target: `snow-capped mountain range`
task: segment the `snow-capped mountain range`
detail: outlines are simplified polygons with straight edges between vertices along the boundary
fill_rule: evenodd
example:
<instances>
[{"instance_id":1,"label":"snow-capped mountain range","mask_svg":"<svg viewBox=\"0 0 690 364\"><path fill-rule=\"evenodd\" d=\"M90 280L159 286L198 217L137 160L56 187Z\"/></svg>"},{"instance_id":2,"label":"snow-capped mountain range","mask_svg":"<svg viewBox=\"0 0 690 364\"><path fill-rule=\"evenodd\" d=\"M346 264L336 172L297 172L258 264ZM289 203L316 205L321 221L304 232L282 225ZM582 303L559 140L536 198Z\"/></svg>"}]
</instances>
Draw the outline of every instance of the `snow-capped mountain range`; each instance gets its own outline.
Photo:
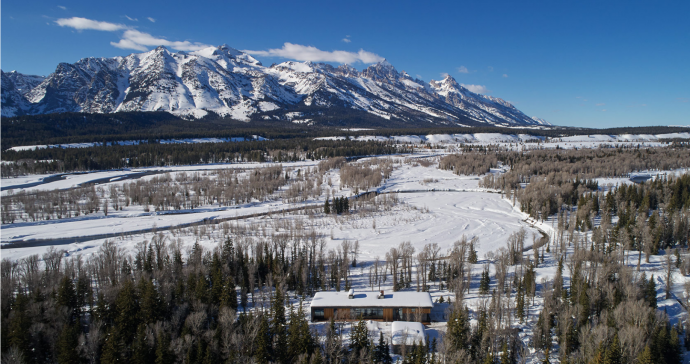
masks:
<instances>
[{"instance_id":1,"label":"snow-capped mountain range","mask_svg":"<svg viewBox=\"0 0 690 364\"><path fill-rule=\"evenodd\" d=\"M266 67L247 53L223 45L192 52L171 52L164 47L123 57L105 58L85 58L73 64L62 63L47 77L24 75L15 71L2 74L2 117L66 112L111 113L121 111L167 111L186 118L200 118L212 113L238 120L272 119L309 123L332 110L354 109L385 119L412 125L423 123L447 125L488 125L506 126L551 125L544 120L529 117L502 99L474 93L458 84L450 75L439 81L425 82L398 71L385 60L360 71L348 65L336 67L328 64L290 61Z\"/></svg>"}]
</instances>

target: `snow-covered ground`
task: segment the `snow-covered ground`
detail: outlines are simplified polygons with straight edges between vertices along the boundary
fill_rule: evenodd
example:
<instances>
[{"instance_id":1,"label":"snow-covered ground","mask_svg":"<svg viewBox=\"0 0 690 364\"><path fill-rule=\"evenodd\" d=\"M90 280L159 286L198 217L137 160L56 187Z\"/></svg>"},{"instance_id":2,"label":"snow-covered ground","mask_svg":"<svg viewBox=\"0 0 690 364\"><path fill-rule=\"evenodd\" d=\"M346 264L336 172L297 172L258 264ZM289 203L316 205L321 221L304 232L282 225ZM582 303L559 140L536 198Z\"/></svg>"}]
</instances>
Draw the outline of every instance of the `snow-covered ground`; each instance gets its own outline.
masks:
<instances>
[{"instance_id":1,"label":"snow-covered ground","mask_svg":"<svg viewBox=\"0 0 690 364\"><path fill-rule=\"evenodd\" d=\"M532 221L500 193L478 187L480 176L458 176L448 171L439 170L433 162L429 167L409 161L410 156L395 156L396 167L391 176L375 189L381 194L376 199L398 199L398 203L389 208L372 213L337 216L322 214L317 208L316 213L278 213L235 220L231 224L249 228L240 238L250 234L267 237L286 223L297 224L315 232L325 240L327 249L337 249L345 240L359 242L358 266L351 270L352 287L361 291L379 290L369 284L368 270L376 258L384 260L386 252L404 242L409 242L419 253L427 243L437 243L443 257L462 236L479 238L478 252L479 262L472 266L473 277L470 292L464 295L464 303L473 311L489 298L478 291L480 273L490 261L491 253L505 247L509 236L520 229L527 230L526 246L530 247L533 237L539 238L542 232L554 237L553 217L544 222ZM123 235L112 239L127 251L134 252L136 245L152 238L153 232L124 235L129 232L155 228L158 232L180 241L188 248L197 241L208 250L216 247L221 238L223 227L211 224L202 227L207 230L204 235L196 228L168 229L181 224L273 211L309 204L321 207L326 199L326 189L338 196L352 196L354 191L340 186L339 172L334 170L325 175L322 196L302 203L286 203L278 197L267 201L229 207L205 206L182 213L145 213L140 206L112 213L107 216L97 213L71 219L5 224L0 232L2 243L14 240L55 239L110 233ZM688 314L677 301L685 298L685 283L688 279L678 273L674 274L673 299L664 299L663 263L665 256L650 256L650 262L641 264L641 271L656 277L659 309L667 312L673 323L686 319ZM70 176L66 179L28 188L26 190L67 188L97 179L111 178L111 184L124 183L121 178L127 174L151 169L138 169L129 171L97 172ZM543 303L543 292L538 292L535 300L528 303L528 314L525 323L512 323L521 330L520 335L523 342L528 343ZM86 260L99 249L106 239L95 239L57 246L69 255L82 255ZM433 323L425 328L430 339L439 338L444 334L447 303L436 303L432 312ZM556 276L557 262L552 253L544 253L544 260L536 269L538 286ZM212 171L221 168L237 168L242 169L262 167L267 164L223 165L167 167L165 171L173 174L185 171ZM1 251L2 258L17 260L32 254L43 254L50 246L18 248L6 246ZM369 323L370 330L376 341L380 330L390 340L391 323ZM431 282L431 300L454 298L454 294ZM3 188L8 181L17 186L39 181L48 176L29 176L3 181ZM317 162L282 163L284 169L296 170L315 167ZM627 183L627 179L599 179L600 185ZM346 343L351 323L338 323ZM415 156L432 161L438 160L437 151ZM312 328L323 333L328 323L313 323ZM628 265L636 267L637 254L628 255ZM526 362L537 363L541 360L533 354ZM390 280L380 288L388 291L392 289ZM530 258L534 253L528 248L523 254ZM567 281L570 272L566 270L564 274ZM490 272L494 275L495 267L491 265ZM688 171L667 171L676 174ZM303 303L308 308L310 299Z\"/></svg>"},{"instance_id":2,"label":"snow-covered ground","mask_svg":"<svg viewBox=\"0 0 690 364\"><path fill-rule=\"evenodd\" d=\"M401 205L389 213L371 217L324 217L319 231L329 237L329 246L334 247L344 240L359 240L364 260L370 260L376 256L383 257L388 250L404 241L410 241L419 252L425 244L435 242L445 251L464 235L468 237L476 236L480 238L479 255L505 245L508 236L523 227L537 233L524 222L525 216L497 193L478 188L479 177L458 176L453 173L419 165L403 164L377 189L381 192L397 192ZM161 230L179 225L207 220L228 218L297 207L306 204L321 206L325 200L325 193L321 198L301 203L285 203L279 199L229 207L205 206L189 211L144 212L140 206L130 206L127 210L112 212L106 216L101 212L68 219L3 224L1 242L42 239L58 239L103 234L119 234L153 228ZM25 249L2 249L3 256L15 259L40 252L48 247ZM64 249L86 253L83 247L89 246L93 252L104 240L100 240L60 246ZM91 179L87 175L80 175L72 179L47 184L53 188L66 188ZM285 168L297 168L315 165L307 162L284 164ZM336 195L351 196L353 191L335 187ZM338 173L331 173L328 177L336 187L340 182ZM112 172L93 173L98 178L102 178Z\"/></svg>"}]
</instances>

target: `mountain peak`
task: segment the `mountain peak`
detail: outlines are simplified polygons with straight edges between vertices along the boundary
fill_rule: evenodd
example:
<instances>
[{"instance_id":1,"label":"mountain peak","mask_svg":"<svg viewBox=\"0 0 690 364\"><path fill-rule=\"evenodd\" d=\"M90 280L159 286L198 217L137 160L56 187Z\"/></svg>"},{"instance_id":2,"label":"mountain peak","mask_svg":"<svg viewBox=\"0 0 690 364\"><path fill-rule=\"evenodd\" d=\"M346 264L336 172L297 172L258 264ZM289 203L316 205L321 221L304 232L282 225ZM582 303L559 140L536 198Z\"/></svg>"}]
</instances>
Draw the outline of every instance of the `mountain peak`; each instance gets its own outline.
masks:
<instances>
[{"instance_id":1,"label":"mountain peak","mask_svg":"<svg viewBox=\"0 0 690 364\"><path fill-rule=\"evenodd\" d=\"M72 64L62 63L47 78L2 72L2 116L9 116L67 112L108 113L120 111L167 111L180 116L199 117L213 112L221 116L247 121L257 118L283 120L292 120L287 116L294 107L317 108L319 115L343 112L339 108L344 107L385 119L415 125L422 123L502 125L545 125L541 119L532 119L501 99L475 94L460 86L452 76L446 76L440 81L431 81L427 87L422 80L413 80L406 71L399 72L386 59L370 65L360 72L346 63L336 67L326 63L288 61L271 67L264 67L249 54L223 44L189 52L172 53L164 46L125 57L103 58L85 58Z\"/></svg>"},{"instance_id":2,"label":"mountain peak","mask_svg":"<svg viewBox=\"0 0 690 364\"><path fill-rule=\"evenodd\" d=\"M370 66L363 70L361 74L363 77L371 79L375 81L384 82L394 82L398 79L399 75L395 68L386 59Z\"/></svg>"},{"instance_id":3,"label":"mountain peak","mask_svg":"<svg viewBox=\"0 0 690 364\"><path fill-rule=\"evenodd\" d=\"M442 82L446 83L455 87L458 87L459 85L457 82L451 75L447 74L442 81Z\"/></svg>"}]
</instances>

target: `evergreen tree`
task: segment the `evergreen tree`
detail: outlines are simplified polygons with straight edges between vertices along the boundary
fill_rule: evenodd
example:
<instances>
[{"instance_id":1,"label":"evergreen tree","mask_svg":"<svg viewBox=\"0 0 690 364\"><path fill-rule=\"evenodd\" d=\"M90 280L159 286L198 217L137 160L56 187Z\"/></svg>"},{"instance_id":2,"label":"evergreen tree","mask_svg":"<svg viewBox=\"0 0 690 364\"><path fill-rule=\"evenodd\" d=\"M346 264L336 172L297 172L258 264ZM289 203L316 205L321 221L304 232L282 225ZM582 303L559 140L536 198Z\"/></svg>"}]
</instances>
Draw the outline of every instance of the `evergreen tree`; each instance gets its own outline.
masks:
<instances>
[{"instance_id":1,"label":"evergreen tree","mask_svg":"<svg viewBox=\"0 0 690 364\"><path fill-rule=\"evenodd\" d=\"M255 345L256 345L254 355L256 362L262 364L268 363L270 359L271 343L271 338L269 324L266 315L261 315L261 319Z\"/></svg>"},{"instance_id":2,"label":"evergreen tree","mask_svg":"<svg viewBox=\"0 0 690 364\"><path fill-rule=\"evenodd\" d=\"M66 274L60 282L58 290L57 303L60 305L68 308L71 316L71 320L75 320L78 315L77 310L78 311L76 290L72 281Z\"/></svg>"},{"instance_id":3,"label":"evergreen tree","mask_svg":"<svg viewBox=\"0 0 690 364\"><path fill-rule=\"evenodd\" d=\"M647 283L645 294L645 296L649 302L649 306L653 308L657 308L657 291L654 276L653 274Z\"/></svg>"},{"instance_id":4,"label":"evergreen tree","mask_svg":"<svg viewBox=\"0 0 690 364\"><path fill-rule=\"evenodd\" d=\"M163 333L158 336L156 340L155 357L155 364L165 364L173 362L173 355L170 350L170 338L167 333Z\"/></svg>"},{"instance_id":5,"label":"evergreen tree","mask_svg":"<svg viewBox=\"0 0 690 364\"><path fill-rule=\"evenodd\" d=\"M383 332L380 332L380 335L378 343L374 350L374 362L384 364L392 364L392 358L390 354L390 348L388 344L384 339Z\"/></svg>"},{"instance_id":6,"label":"evergreen tree","mask_svg":"<svg viewBox=\"0 0 690 364\"><path fill-rule=\"evenodd\" d=\"M328 199L327 198L324 204L324 213L326 214L330 214L331 212L330 204Z\"/></svg>"},{"instance_id":7,"label":"evergreen tree","mask_svg":"<svg viewBox=\"0 0 690 364\"><path fill-rule=\"evenodd\" d=\"M287 342L287 361L290 362L294 361L300 354L306 354L310 355L314 353L316 346L316 341L311 332L302 307L303 307L301 302L298 310L296 313L291 306L289 325L288 323Z\"/></svg>"},{"instance_id":8,"label":"evergreen tree","mask_svg":"<svg viewBox=\"0 0 690 364\"><path fill-rule=\"evenodd\" d=\"M622 353L618 336L618 334L614 334L614 336L606 350L606 354L605 354L603 363L608 364L622 364Z\"/></svg>"},{"instance_id":9,"label":"evergreen tree","mask_svg":"<svg viewBox=\"0 0 690 364\"><path fill-rule=\"evenodd\" d=\"M79 343L79 329L78 324L65 324L56 343L58 364L79 364L81 360L77 351Z\"/></svg>"},{"instance_id":10,"label":"evergreen tree","mask_svg":"<svg viewBox=\"0 0 690 364\"><path fill-rule=\"evenodd\" d=\"M472 264L476 264L478 260L477 252L474 245L474 240L476 239L471 239L470 242L469 249L468 262Z\"/></svg>"},{"instance_id":11,"label":"evergreen tree","mask_svg":"<svg viewBox=\"0 0 690 364\"><path fill-rule=\"evenodd\" d=\"M517 315L521 324L524 320L525 316L525 313L524 289L522 283L521 282L520 284L518 284L516 300L517 300L516 307Z\"/></svg>"},{"instance_id":12,"label":"evergreen tree","mask_svg":"<svg viewBox=\"0 0 690 364\"><path fill-rule=\"evenodd\" d=\"M355 327L352 328L350 334L350 347L351 351L359 353L362 351L368 351L370 346L369 333L367 328L366 323L363 319L360 319Z\"/></svg>"},{"instance_id":13,"label":"evergreen tree","mask_svg":"<svg viewBox=\"0 0 690 364\"><path fill-rule=\"evenodd\" d=\"M511 364L510 355L508 348L507 342L504 341L501 348L501 364Z\"/></svg>"},{"instance_id":14,"label":"evergreen tree","mask_svg":"<svg viewBox=\"0 0 690 364\"><path fill-rule=\"evenodd\" d=\"M479 289L481 294L486 294L489 292L490 286L490 276L488 270L484 270L481 275L480 284L480 285Z\"/></svg>"},{"instance_id":15,"label":"evergreen tree","mask_svg":"<svg viewBox=\"0 0 690 364\"><path fill-rule=\"evenodd\" d=\"M285 362L287 351L287 329L283 294L277 282L277 287L271 305L271 325L270 332L274 338L273 357L275 361Z\"/></svg>"},{"instance_id":16,"label":"evergreen tree","mask_svg":"<svg viewBox=\"0 0 690 364\"><path fill-rule=\"evenodd\" d=\"M142 277L139 283L140 301L140 317L143 323L154 323L160 319L163 311L163 304L161 299L155 286L151 280Z\"/></svg>"},{"instance_id":17,"label":"evergreen tree","mask_svg":"<svg viewBox=\"0 0 690 364\"><path fill-rule=\"evenodd\" d=\"M470 328L467 313L459 304L456 304L450 314L448 320L446 338L450 347L456 350L459 350L467 347L469 343Z\"/></svg>"},{"instance_id":18,"label":"evergreen tree","mask_svg":"<svg viewBox=\"0 0 690 364\"><path fill-rule=\"evenodd\" d=\"M25 358L31 358L31 337L29 330L32 321L27 313L27 307L29 303L29 299L21 289L18 293L16 298L12 304L8 320L3 319L2 321L3 327L7 320L9 321L8 340L10 346L18 348Z\"/></svg>"},{"instance_id":19,"label":"evergreen tree","mask_svg":"<svg viewBox=\"0 0 690 364\"><path fill-rule=\"evenodd\" d=\"M132 355L132 364L149 364L155 360L156 356L155 352L148 344L146 336L146 325L142 323L138 326L136 336L133 342L132 347L133 354Z\"/></svg>"},{"instance_id":20,"label":"evergreen tree","mask_svg":"<svg viewBox=\"0 0 690 364\"><path fill-rule=\"evenodd\" d=\"M115 304L115 322L118 333L123 340L131 340L135 335L137 330L139 306L137 300L137 295L131 280L126 279L117 296Z\"/></svg>"},{"instance_id":21,"label":"evergreen tree","mask_svg":"<svg viewBox=\"0 0 690 364\"><path fill-rule=\"evenodd\" d=\"M651 350L650 345L647 345L643 351L638 355L636 364L656 364L656 363L652 355L652 351Z\"/></svg>"}]
</instances>

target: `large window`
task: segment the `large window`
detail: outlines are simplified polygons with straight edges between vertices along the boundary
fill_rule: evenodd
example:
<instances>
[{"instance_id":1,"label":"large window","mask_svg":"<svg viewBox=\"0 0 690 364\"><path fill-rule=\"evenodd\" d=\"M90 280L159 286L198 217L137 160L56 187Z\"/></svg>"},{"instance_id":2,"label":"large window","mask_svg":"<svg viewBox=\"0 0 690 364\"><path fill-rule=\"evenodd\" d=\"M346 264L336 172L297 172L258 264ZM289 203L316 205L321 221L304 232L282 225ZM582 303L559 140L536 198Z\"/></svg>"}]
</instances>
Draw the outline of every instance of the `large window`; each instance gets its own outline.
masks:
<instances>
[{"instance_id":1,"label":"large window","mask_svg":"<svg viewBox=\"0 0 690 364\"><path fill-rule=\"evenodd\" d=\"M352 310L353 318L358 319L360 318L365 319L383 319L383 308L353 308Z\"/></svg>"},{"instance_id":2,"label":"large window","mask_svg":"<svg viewBox=\"0 0 690 364\"><path fill-rule=\"evenodd\" d=\"M314 319L321 320L322 320L325 318L324 314L324 310L322 309L315 309L314 312Z\"/></svg>"}]
</instances>

